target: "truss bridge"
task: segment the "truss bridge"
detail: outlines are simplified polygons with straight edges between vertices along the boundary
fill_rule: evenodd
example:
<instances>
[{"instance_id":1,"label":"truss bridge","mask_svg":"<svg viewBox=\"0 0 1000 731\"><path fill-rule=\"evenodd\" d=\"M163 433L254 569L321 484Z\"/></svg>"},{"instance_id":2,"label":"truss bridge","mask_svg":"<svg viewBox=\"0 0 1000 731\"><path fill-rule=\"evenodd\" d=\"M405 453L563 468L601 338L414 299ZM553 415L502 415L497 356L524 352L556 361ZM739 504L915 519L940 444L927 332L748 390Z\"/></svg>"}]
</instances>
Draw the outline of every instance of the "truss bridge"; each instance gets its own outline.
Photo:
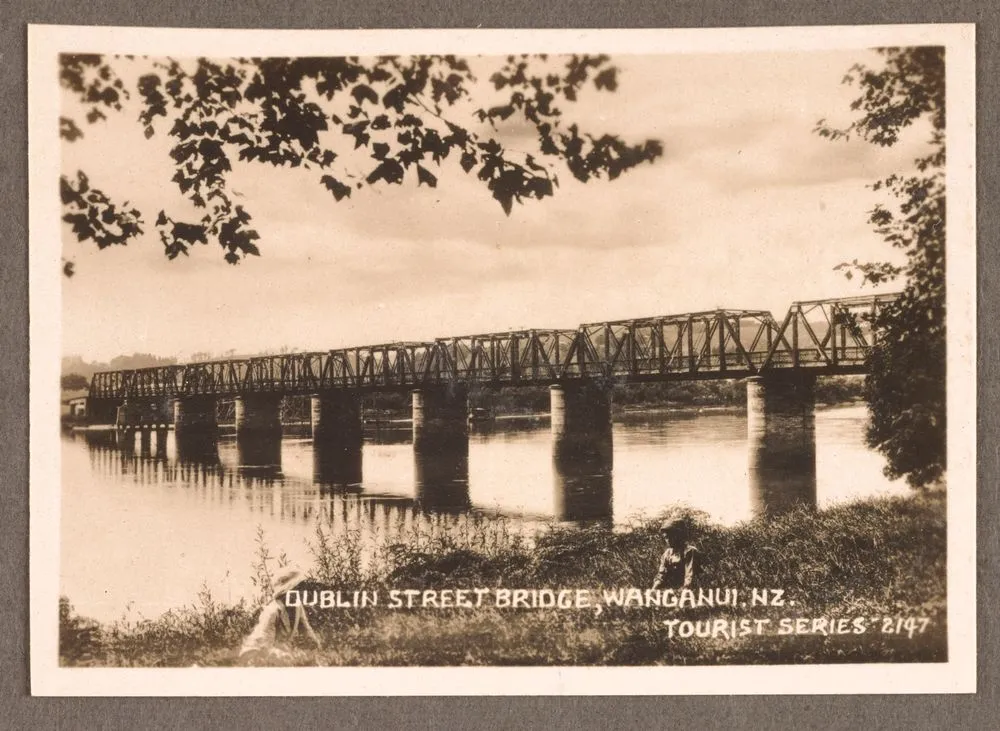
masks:
<instances>
[{"instance_id":1,"label":"truss bridge","mask_svg":"<svg viewBox=\"0 0 1000 731\"><path fill-rule=\"evenodd\" d=\"M319 484L355 489L361 482L364 421L361 406L363 394L384 391L408 391L412 398L412 443L418 499L425 507L462 510L468 503L469 432L478 417L469 408L469 388L549 387L553 459L562 516L604 516L609 509L613 457L612 398L614 384L701 379L746 379L749 483L755 511L763 514L816 503L814 385L816 376L865 373L868 355L878 336L877 316L897 295L876 295L840 299L794 302L780 322L768 311L727 309L584 324L575 329L527 330L205 362L94 374L86 410L92 425L113 424L113 440L125 451L134 450L137 433L143 454L152 454L154 433L157 458L167 459L169 430L176 460L217 463L220 404L233 419L240 468L280 470L282 430L291 427L281 409L288 396L308 396L315 479ZM580 499L579 484L597 475L600 500Z\"/></svg>"},{"instance_id":2,"label":"truss bridge","mask_svg":"<svg viewBox=\"0 0 1000 731\"><path fill-rule=\"evenodd\" d=\"M283 354L96 373L92 379L90 399L171 398L190 396L235 397L254 393L305 395L338 390L407 390L455 383L494 386L542 386L581 381L611 383L674 380L745 378L780 371L802 371L816 375L863 374L867 355L877 336L871 326L874 316L897 295L872 295L849 298L795 302L780 322L769 311L726 309L585 324L575 329L537 329L442 338L424 342L402 342L335 349L327 351Z\"/></svg>"}]
</instances>

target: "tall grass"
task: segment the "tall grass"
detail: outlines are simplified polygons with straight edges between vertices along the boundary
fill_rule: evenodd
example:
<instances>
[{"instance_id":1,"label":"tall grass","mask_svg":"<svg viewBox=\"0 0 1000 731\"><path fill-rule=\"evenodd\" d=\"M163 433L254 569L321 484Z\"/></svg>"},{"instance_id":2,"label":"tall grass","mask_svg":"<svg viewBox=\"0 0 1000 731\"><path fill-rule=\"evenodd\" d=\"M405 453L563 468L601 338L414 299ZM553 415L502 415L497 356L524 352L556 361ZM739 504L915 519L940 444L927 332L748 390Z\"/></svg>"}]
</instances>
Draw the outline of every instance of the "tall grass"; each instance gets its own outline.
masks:
<instances>
[{"instance_id":1,"label":"tall grass","mask_svg":"<svg viewBox=\"0 0 1000 731\"><path fill-rule=\"evenodd\" d=\"M143 666L179 666L201 664L227 664L234 656L234 650L253 627L254 613L244 600L232 605L220 604L204 586L193 605L168 611L156 619L123 617L105 626L76 616L67 598L60 599L60 663L66 665L95 665L120 667Z\"/></svg>"},{"instance_id":2,"label":"tall grass","mask_svg":"<svg viewBox=\"0 0 1000 731\"><path fill-rule=\"evenodd\" d=\"M294 660L301 664L338 665L541 664L679 664L933 661L946 659L946 528L943 496L927 495L902 498L870 499L821 511L797 511L775 519L750 521L731 527L712 525L697 513L683 513L700 554L699 586L717 588L784 590L785 605L750 609L739 606L672 610L661 607L605 607L605 611L544 609L512 610L500 608L391 610L383 607L312 610L313 622L325 639L323 651L299 651ZM345 590L476 588L586 588L598 594L607 587L650 587L663 546L658 520L640 521L624 528L550 526L528 537L506 521L470 516L369 539L354 531L336 535L318 524L312 542L311 578L324 586ZM68 608L61 622L62 659L65 664L145 665L228 664L254 621L257 603L224 607L204 592L195 606L171 612L155 620L99 626L74 616ZM876 631L860 635L755 636L732 639L669 638L662 620L748 617L786 617L927 617L928 631L914 638ZM271 578L283 559L270 554L260 534L254 571L262 597L268 596Z\"/></svg>"},{"instance_id":3,"label":"tall grass","mask_svg":"<svg viewBox=\"0 0 1000 731\"><path fill-rule=\"evenodd\" d=\"M329 527L318 522L309 545L313 558L312 577L325 585L363 589L373 589L386 586L403 577L420 573L423 566L433 574L427 579L436 580L447 576L451 581L464 575L476 577L475 567L483 561L519 560L530 552L531 543L523 528L500 516L490 518L480 514L463 514L456 516L445 516L439 521L417 521L396 532L383 532L377 527L372 528L369 535L350 529L333 535Z\"/></svg>"}]
</instances>

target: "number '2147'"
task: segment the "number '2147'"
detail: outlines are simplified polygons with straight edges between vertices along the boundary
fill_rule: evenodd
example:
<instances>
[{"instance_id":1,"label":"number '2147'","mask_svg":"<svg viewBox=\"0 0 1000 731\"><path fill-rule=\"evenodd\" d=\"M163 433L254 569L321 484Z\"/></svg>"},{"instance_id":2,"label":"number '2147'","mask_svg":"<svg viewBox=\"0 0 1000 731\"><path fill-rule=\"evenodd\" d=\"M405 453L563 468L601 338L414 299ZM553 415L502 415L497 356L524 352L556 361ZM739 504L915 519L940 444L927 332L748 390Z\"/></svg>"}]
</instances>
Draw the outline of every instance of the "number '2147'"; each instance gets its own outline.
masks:
<instances>
[{"instance_id":1,"label":"number '2147'","mask_svg":"<svg viewBox=\"0 0 1000 731\"><path fill-rule=\"evenodd\" d=\"M884 617L881 621L881 632L887 634L905 634L911 638L916 634L920 634L925 631L931 620L925 617L920 618L910 617Z\"/></svg>"}]
</instances>

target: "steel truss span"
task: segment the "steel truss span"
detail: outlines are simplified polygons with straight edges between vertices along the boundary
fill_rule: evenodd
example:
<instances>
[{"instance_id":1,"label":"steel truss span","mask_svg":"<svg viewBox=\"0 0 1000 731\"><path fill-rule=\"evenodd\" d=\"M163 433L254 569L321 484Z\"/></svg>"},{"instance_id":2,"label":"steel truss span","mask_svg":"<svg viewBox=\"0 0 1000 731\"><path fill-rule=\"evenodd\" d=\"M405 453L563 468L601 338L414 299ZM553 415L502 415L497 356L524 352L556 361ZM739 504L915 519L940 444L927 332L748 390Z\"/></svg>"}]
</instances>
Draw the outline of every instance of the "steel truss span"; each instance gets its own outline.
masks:
<instances>
[{"instance_id":1,"label":"steel truss span","mask_svg":"<svg viewBox=\"0 0 1000 731\"><path fill-rule=\"evenodd\" d=\"M780 371L798 371L824 375L865 373L868 354L878 335L872 324L882 309L891 306L898 294L794 302L780 324L769 311L728 309L585 324L574 330L526 330L337 349L329 351L275 355L95 373L88 396L93 399L166 398L198 395L228 397L259 393L304 395L336 390L379 391L406 390L460 383L497 387L543 385L588 380L607 384L650 381L740 378Z\"/></svg>"}]
</instances>

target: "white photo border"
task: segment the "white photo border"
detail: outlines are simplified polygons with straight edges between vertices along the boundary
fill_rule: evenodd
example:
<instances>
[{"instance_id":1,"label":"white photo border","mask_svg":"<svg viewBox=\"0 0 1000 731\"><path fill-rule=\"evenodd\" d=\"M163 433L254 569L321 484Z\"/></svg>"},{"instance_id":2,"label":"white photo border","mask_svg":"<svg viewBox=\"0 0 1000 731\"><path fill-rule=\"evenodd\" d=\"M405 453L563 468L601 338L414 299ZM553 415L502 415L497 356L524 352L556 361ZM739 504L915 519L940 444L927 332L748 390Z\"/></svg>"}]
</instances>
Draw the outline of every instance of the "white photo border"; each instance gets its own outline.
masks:
<instances>
[{"instance_id":1,"label":"white photo border","mask_svg":"<svg viewBox=\"0 0 1000 731\"><path fill-rule=\"evenodd\" d=\"M976 243L975 27L970 24L651 30L375 30L360 31L179 29L31 25L28 30L30 399L30 650L31 690L34 695L161 696L234 695L271 696L352 695L417 695L509 695L614 694L620 695L970 693L976 690ZM66 52L188 56L328 55L330 47L351 55L442 53L481 54L598 52L616 54L678 54L699 52L807 51L938 44L946 47L948 163L947 314L948 519L947 578L948 661L943 663L676 667L386 668L221 668L155 669L67 668L58 666L59 527L60 489L58 382L61 345L61 244L58 181L60 172L58 54Z\"/></svg>"}]
</instances>

